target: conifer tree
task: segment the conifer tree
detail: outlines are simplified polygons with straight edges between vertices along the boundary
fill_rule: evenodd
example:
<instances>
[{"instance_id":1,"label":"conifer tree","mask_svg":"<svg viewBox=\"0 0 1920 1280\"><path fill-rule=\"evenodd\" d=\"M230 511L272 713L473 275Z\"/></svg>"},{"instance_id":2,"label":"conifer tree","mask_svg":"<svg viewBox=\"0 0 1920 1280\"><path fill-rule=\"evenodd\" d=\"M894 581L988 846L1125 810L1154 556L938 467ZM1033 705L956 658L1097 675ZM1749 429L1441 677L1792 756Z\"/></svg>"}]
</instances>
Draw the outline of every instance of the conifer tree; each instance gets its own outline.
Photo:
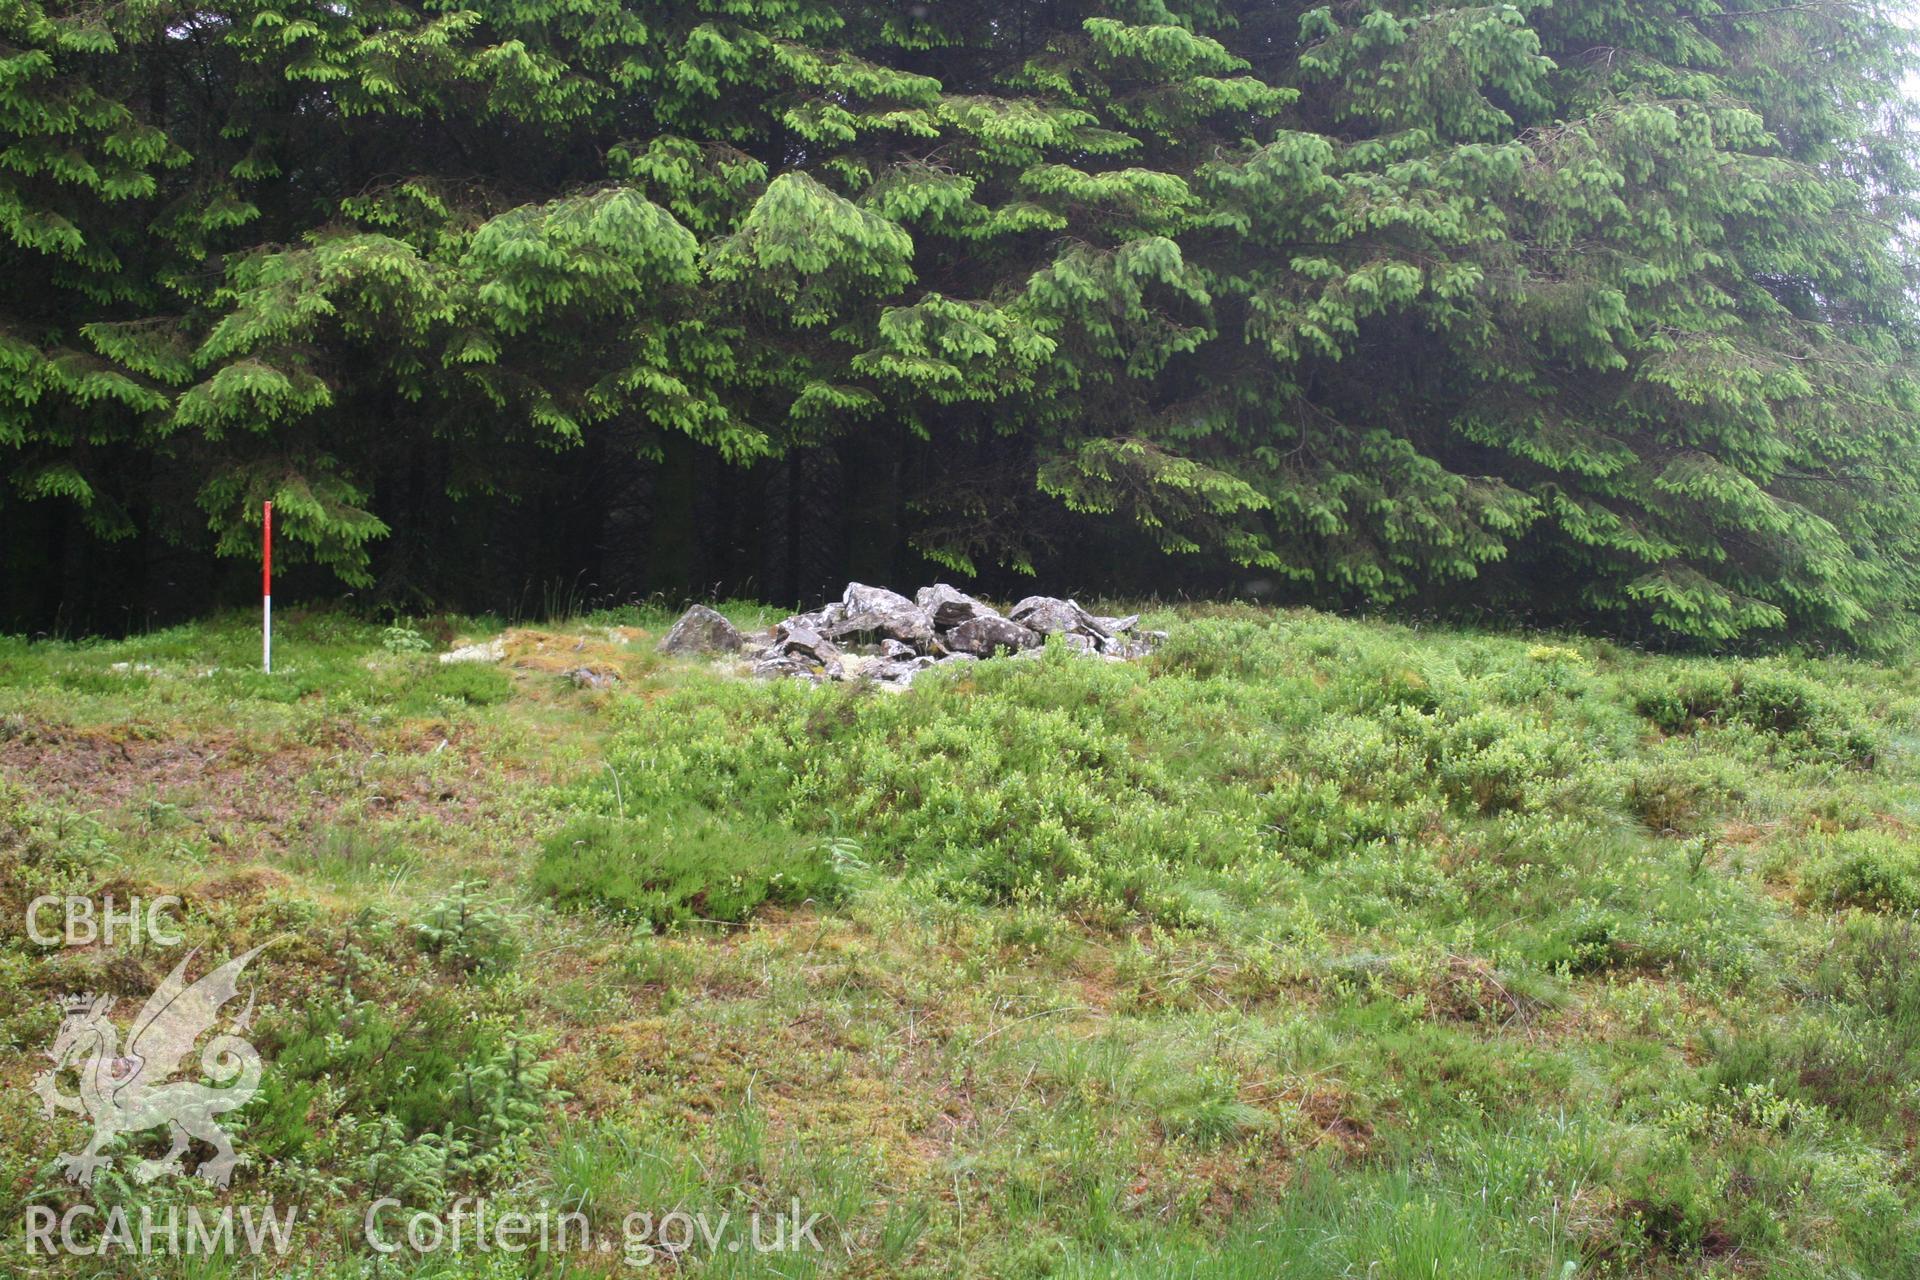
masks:
<instances>
[{"instance_id":1,"label":"conifer tree","mask_svg":"<svg viewBox=\"0 0 1920 1280\"><path fill-rule=\"evenodd\" d=\"M1888 11L1834 0L1803 3L1249 4L1230 0L910 5L781 0L492 0L315 5L279 0L22 0L0 11L0 504L68 504L97 538L157 537L245 556L261 499L275 501L290 548L354 584L373 582L409 473L463 495L510 492L610 430L643 454L690 446L738 467L828 441L859 441L911 460L903 536L956 571L1035 566L1059 529L1130 531L1176 560L1251 565L1329 603L1454 599L1715 643L1784 638L1872 643L1904 637L1920 595L1920 433L1913 361L1912 158L1899 86L1914 51Z\"/></svg>"}]
</instances>

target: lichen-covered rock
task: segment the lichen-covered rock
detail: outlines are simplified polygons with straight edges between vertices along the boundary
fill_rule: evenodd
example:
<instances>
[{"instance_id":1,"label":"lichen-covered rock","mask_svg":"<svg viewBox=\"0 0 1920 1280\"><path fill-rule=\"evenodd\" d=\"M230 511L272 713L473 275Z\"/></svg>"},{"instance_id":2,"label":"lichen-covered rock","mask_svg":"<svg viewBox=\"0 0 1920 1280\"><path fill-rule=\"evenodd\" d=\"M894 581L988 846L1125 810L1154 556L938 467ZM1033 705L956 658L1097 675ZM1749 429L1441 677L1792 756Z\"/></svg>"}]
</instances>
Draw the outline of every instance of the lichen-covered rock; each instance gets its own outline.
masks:
<instances>
[{"instance_id":1,"label":"lichen-covered rock","mask_svg":"<svg viewBox=\"0 0 1920 1280\"><path fill-rule=\"evenodd\" d=\"M778 655L801 655L822 663L837 661L842 656L839 648L819 632L804 626L787 627L785 633L772 648L771 653Z\"/></svg>"},{"instance_id":2,"label":"lichen-covered rock","mask_svg":"<svg viewBox=\"0 0 1920 1280\"><path fill-rule=\"evenodd\" d=\"M916 602L919 608L930 617L936 628L950 628L977 617L998 616L997 612L968 595L947 584L936 584L920 589L916 594Z\"/></svg>"},{"instance_id":3,"label":"lichen-covered rock","mask_svg":"<svg viewBox=\"0 0 1920 1280\"><path fill-rule=\"evenodd\" d=\"M1041 596L1030 596L1018 602L1008 614L1011 620L1042 634L1064 633L1083 636L1097 642L1111 640L1111 633L1096 617L1073 601Z\"/></svg>"},{"instance_id":4,"label":"lichen-covered rock","mask_svg":"<svg viewBox=\"0 0 1920 1280\"><path fill-rule=\"evenodd\" d=\"M841 599L785 619L772 628L769 639L747 639L738 653L760 676L859 681L890 690L904 689L921 673L936 666L975 661L1003 653L1036 657L1048 634L1061 634L1065 645L1079 653L1121 661L1150 650L1152 633L1137 633L1138 615L1110 619L1093 615L1074 601L1036 595L1022 600L1008 616L943 582L919 589L914 600L891 590L850 582Z\"/></svg>"},{"instance_id":5,"label":"lichen-covered rock","mask_svg":"<svg viewBox=\"0 0 1920 1280\"><path fill-rule=\"evenodd\" d=\"M504 660L506 653L505 636L497 636L490 640L463 646L438 655L440 663L456 663L471 662L496 663Z\"/></svg>"},{"instance_id":6,"label":"lichen-covered rock","mask_svg":"<svg viewBox=\"0 0 1920 1280\"><path fill-rule=\"evenodd\" d=\"M709 607L697 604L690 607L677 621L658 647L659 652L671 654L700 653L736 653L745 645L745 636L723 616Z\"/></svg>"},{"instance_id":7,"label":"lichen-covered rock","mask_svg":"<svg viewBox=\"0 0 1920 1280\"><path fill-rule=\"evenodd\" d=\"M854 666L865 660L843 653L838 647L815 631L802 627L795 627L769 647L756 660L753 667L754 674L766 678L781 676L802 676L816 680L846 678L849 666Z\"/></svg>"},{"instance_id":8,"label":"lichen-covered rock","mask_svg":"<svg viewBox=\"0 0 1920 1280\"><path fill-rule=\"evenodd\" d=\"M826 636L840 619L840 605L836 602L820 609L794 615L776 624L773 629L776 643L784 641L793 631L802 630Z\"/></svg>"},{"instance_id":9,"label":"lichen-covered rock","mask_svg":"<svg viewBox=\"0 0 1920 1280\"><path fill-rule=\"evenodd\" d=\"M1042 642L1039 635L1018 623L996 616L975 617L945 632L942 637L945 646L950 652L985 657L998 652L1015 652L1036 647Z\"/></svg>"},{"instance_id":10,"label":"lichen-covered rock","mask_svg":"<svg viewBox=\"0 0 1920 1280\"><path fill-rule=\"evenodd\" d=\"M1109 658L1122 661L1140 658L1152 653L1168 637L1165 631L1144 631L1135 629L1125 634L1116 636L1103 647L1102 653Z\"/></svg>"},{"instance_id":11,"label":"lichen-covered rock","mask_svg":"<svg viewBox=\"0 0 1920 1280\"><path fill-rule=\"evenodd\" d=\"M914 601L889 590L852 582L846 588L836 619L825 628L825 634L836 640L858 634L874 634L919 647L926 645L933 638L934 622Z\"/></svg>"},{"instance_id":12,"label":"lichen-covered rock","mask_svg":"<svg viewBox=\"0 0 1920 1280\"><path fill-rule=\"evenodd\" d=\"M786 678L802 678L817 681L829 678L829 672L826 665L804 654L779 652L770 650L754 663L752 671L755 676L763 679Z\"/></svg>"},{"instance_id":13,"label":"lichen-covered rock","mask_svg":"<svg viewBox=\"0 0 1920 1280\"><path fill-rule=\"evenodd\" d=\"M936 664L936 659L925 656L916 655L905 659L872 659L861 672L861 677L876 683L898 688L910 684L915 676Z\"/></svg>"}]
</instances>

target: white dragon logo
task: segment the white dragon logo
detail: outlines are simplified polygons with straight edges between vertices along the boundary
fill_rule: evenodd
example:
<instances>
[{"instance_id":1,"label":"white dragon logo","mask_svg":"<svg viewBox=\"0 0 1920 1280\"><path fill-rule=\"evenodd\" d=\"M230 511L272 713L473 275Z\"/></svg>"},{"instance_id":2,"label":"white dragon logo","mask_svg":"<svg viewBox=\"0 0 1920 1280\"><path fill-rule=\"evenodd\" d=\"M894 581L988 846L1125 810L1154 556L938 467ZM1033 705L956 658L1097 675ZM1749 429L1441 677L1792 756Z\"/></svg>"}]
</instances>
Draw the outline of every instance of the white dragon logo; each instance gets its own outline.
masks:
<instances>
[{"instance_id":1,"label":"white dragon logo","mask_svg":"<svg viewBox=\"0 0 1920 1280\"><path fill-rule=\"evenodd\" d=\"M49 1054L55 1065L36 1079L34 1087L51 1116L58 1108L90 1116L95 1126L91 1141L80 1151L59 1156L66 1178L85 1187L111 1158L101 1152L119 1134L134 1134L166 1124L172 1143L164 1158L140 1161L133 1174L141 1182L180 1171L190 1138L213 1145L217 1154L197 1167L198 1177L225 1188L239 1159L215 1116L244 1105L257 1091L261 1072L260 1054L239 1033L247 1029L253 1000L227 1030L210 1040L201 1054L202 1071L225 1088L168 1079L199 1037L213 1026L219 1009L236 995L240 972L263 947L254 947L188 985L183 974L196 952L189 952L147 1000L131 1026L123 1051L117 1028L107 1019L113 997L85 995L62 1001L65 1016ZM78 1096L61 1093L57 1077L70 1066L78 1073Z\"/></svg>"}]
</instances>

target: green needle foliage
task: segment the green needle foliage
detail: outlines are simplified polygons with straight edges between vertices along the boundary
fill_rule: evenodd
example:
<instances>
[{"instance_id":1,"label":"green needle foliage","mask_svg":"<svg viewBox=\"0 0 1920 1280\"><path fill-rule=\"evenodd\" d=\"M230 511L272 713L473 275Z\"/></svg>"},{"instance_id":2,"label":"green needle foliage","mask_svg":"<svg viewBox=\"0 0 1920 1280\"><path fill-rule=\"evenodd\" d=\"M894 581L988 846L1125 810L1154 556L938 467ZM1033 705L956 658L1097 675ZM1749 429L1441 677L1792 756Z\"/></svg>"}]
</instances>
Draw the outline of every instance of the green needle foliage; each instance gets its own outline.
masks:
<instances>
[{"instance_id":1,"label":"green needle foliage","mask_svg":"<svg viewBox=\"0 0 1920 1280\"><path fill-rule=\"evenodd\" d=\"M1063 529L1286 578L1327 602L1473 601L1716 644L1776 637L1873 644L1904 639L1920 588L1920 460L1910 263L1914 176L1899 88L1914 51L1889 12L1853 3L1259 4L1235 0L1132 0L1122 6L573 0L14 2L0 10L0 502L72 504L92 532L249 554L262 499L275 501L288 552L365 586L402 495L376 491L397 460L432 455L454 496L514 492L603 429L652 457L683 441L739 465L854 436L909 460L899 534L956 572L1032 567Z\"/></svg>"}]
</instances>

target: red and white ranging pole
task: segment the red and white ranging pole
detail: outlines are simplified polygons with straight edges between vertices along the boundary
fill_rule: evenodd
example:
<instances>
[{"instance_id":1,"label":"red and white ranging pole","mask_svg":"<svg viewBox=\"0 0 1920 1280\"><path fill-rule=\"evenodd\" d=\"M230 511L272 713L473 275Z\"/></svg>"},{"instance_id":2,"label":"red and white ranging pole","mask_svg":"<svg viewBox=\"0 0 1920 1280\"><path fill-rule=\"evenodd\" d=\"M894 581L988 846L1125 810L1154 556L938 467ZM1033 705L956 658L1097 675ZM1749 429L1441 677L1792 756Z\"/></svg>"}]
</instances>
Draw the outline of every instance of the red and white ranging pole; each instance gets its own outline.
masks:
<instances>
[{"instance_id":1,"label":"red and white ranging pole","mask_svg":"<svg viewBox=\"0 0 1920 1280\"><path fill-rule=\"evenodd\" d=\"M270 675L272 668L272 609L271 602L272 550L272 502L263 502L263 566L262 579L263 601L263 670Z\"/></svg>"}]
</instances>

